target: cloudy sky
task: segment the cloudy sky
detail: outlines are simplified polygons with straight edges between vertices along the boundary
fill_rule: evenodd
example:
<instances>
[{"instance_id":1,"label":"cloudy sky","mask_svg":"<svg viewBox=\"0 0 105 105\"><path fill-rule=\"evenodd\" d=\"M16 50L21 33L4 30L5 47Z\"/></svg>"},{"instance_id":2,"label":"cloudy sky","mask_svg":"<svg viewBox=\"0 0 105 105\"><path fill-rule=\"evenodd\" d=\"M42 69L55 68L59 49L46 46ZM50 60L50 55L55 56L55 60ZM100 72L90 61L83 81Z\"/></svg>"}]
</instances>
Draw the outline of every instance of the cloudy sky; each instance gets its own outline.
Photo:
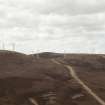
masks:
<instances>
[{"instance_id":1,"label":"cloudy sky","mask_svg":"<svg viewBox=\"0 0 105 105\"><path fill-rule=\"evenodd\" d=\"M46 51L66 52L75 53L105 53L105 4L105 0L0 0L0 46L1 50L4 42L5 48L8 49L12 49L12 44L15 43L16 49L16 51L27 53Z\"/></svg>"}]
</instances>

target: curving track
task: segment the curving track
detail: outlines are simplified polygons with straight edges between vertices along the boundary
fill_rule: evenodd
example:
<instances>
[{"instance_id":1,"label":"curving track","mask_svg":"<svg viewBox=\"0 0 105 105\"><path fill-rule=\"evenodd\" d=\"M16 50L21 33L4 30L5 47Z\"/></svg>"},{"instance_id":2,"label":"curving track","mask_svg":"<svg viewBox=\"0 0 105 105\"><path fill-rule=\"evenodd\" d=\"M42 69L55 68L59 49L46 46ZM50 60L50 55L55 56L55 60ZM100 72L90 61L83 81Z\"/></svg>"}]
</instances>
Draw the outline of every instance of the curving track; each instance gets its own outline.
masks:
<instances>
[{"instance_id":1,"label":"curving track","mask_svg":"<svg viewBox=\"0 0 105 105\"><path fill-rule=\"evenodd\" d=\"M29 101L34 105L39 105L37 101L33 98L29 98Z\"/></svg>"},{"instance_id":2,"label":"curving track","mask_svg":"<svg viewBox=\"0 0 105 105\"><path fill-rule=\"evenodd\" d=\"M92 91L92 89L91 89L86 85L85 84L77 75L74 69L69 65L67 65L63 64L63 66L67 68L69 71L71 76L83 87L83 89L87 91L89 95L90 94L100 105L105 105L105 101L100 98L97 94ZM62 65L60 62L54 59L50 60L54 63L59 64L57 65ZM104 57L105 59L105 56Z\"/></svg>"}]
</instances>

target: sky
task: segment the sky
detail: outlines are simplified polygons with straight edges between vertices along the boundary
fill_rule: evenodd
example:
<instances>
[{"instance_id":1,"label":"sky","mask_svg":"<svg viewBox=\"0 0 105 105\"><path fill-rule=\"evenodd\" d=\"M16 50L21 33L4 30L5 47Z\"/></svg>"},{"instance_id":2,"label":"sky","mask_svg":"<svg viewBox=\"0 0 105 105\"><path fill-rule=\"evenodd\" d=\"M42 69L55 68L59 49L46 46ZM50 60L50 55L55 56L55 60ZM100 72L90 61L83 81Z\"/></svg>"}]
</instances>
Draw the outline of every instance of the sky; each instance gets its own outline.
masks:
<instances>
[{"instance_id":1,"label":"sky","mask_svg":"<svg viewBox=\"0 0 105 105\"><path fill-rule=\"evenodd\" d=\"M105 53L105 4L105 0L0 0L0 49L3 49L3 46L5 46L5 49L12 50L12 45L15 44L15 50L21 52L25 53L48 52L55 52L76 53Z\"/></svg>"}]
</instances>

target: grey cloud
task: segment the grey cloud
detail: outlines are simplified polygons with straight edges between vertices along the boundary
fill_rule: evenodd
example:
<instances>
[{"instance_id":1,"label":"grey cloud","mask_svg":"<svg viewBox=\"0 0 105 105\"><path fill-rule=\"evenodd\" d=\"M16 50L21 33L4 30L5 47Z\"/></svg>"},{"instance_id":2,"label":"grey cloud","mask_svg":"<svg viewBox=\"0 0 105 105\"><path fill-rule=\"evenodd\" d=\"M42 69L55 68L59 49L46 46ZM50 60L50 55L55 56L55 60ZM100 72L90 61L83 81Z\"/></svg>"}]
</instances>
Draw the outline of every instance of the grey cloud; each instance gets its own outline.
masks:
<instances>
[{"instance_id":1,"label":"grey cloud","mask_svg":"<svg viewBox=\"0 0 105 105\"><path fill-rule=\"evenodd\" d=\"M103 31L105 28L105 13L102 13L100 14L83 15L76 16L64 15L46 15L47 21L45 18L45 20L43 19L41 26L42 26L46 27L44 26L51 27L46 29L49 33L50 31L50 36L53 32L54 34L54 29L56 32L56 29L58 29L62 31L63 29L63 34L66 35L64 34L70 33L72 34L77 32L79 33L83 33L85 31L89 32L90 31Z\"/></svg>"},{"instance_id":2,"label":"grey cloud","mask_svg":"<svg viewBox=\"0 0 105 105\"><path fill-rule=\"evenodd\" d=\"M95 46L95 52L100 52L105 50L105 48L100 49L102 48L100 46L104 45L105 42L103 37L105 37L105 31L104 33L105 27L105 1L103 0L88 0L90 1L84 0L34 0L0 0L0 2L2 6L0 4L0 14L1 12L0 19L0 36L1 40L9 42L15 42L19 44L17 50L26 51L24 52L29 52L35 48L47 49L59 51L63 51L65 49L66 51L83 52L92 52Z\"/></svg>"},{"instance_id":3,"label":"grey cloud","mask_svg":"<svg viewBox=\"0 0 105 105\"><path fill-rule=\"evenodd\" d=\"M57 14L67 14L72 15L85 14L89 14L96 13L105 12L105 1L103 0L8 0L3 2L3 0L0 0L4 3L3 4L9 7L13 7L21 9L29 10L33 13L48 14L52 13Z\"/></svg>"},{"instance_id":4,"label":"grey cloud","mask_svg":"<svg viewBox=\"0 0 105 105\"><path fill-rule=\"evenodd\" d=\"M68 14L72 15L85 14L97 13L101 12L105 12L105 1L103 0L98 1L100 0L55 0L57 1L53 0L44 0L44 2L40 3L42 2L34 2L34 3L29 5L28 3L28 5L24 5L24 8L30 8L28 9L32 10L33 14L34 12L38 12L42 14L44 13L45 14L53 13L58 14Z\"/></svg>"}]
</instances>

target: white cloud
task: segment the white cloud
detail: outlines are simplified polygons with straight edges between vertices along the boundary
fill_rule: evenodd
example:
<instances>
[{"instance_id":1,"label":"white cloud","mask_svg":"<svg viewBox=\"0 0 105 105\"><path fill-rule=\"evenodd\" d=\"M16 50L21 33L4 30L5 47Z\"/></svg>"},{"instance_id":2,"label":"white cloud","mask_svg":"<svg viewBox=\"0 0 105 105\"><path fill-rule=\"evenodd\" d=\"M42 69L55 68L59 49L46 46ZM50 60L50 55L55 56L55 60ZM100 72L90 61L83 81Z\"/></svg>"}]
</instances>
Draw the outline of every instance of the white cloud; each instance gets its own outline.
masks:
<instances>
[{"instance_id":1,"label":"white cloud","mask_svg":"<svg viewBox=\"0 0 105 105\"><path fill-rule=\"evenodd\" d=\"M62 51L65 49L66 51L77 52L104 52L105 48L101 48L101 46L105 44L104 38L102 37L105 37L105 1L103 0L0 0L0 41L7 43L14 43L14 41L17 45L17 50L20 51L28 52L28 53L35 49L46 50Z\"/></svg>"},{"instance_id":2,"label":"white cloud","mask_svg":"<svg viewBox=\"0 0 105 105\"><path fill-rule=\"evenodd\" d=\"M39 0L39 3L38 0L32 0L30 1L26 0L25 3L24 8L26 8L30 9L33 13L37 12L39 13L43 13L47 14L50 13L65 14L75 15L78 14L83 14L96 13L105 11L105 1L103 0ZM19 0L18 1L19 4L23 3L24 4L24 0L22 0L23 2L22 2ZM22 4L21 6L23 6Z\"/></svg>"}]
</instances>

